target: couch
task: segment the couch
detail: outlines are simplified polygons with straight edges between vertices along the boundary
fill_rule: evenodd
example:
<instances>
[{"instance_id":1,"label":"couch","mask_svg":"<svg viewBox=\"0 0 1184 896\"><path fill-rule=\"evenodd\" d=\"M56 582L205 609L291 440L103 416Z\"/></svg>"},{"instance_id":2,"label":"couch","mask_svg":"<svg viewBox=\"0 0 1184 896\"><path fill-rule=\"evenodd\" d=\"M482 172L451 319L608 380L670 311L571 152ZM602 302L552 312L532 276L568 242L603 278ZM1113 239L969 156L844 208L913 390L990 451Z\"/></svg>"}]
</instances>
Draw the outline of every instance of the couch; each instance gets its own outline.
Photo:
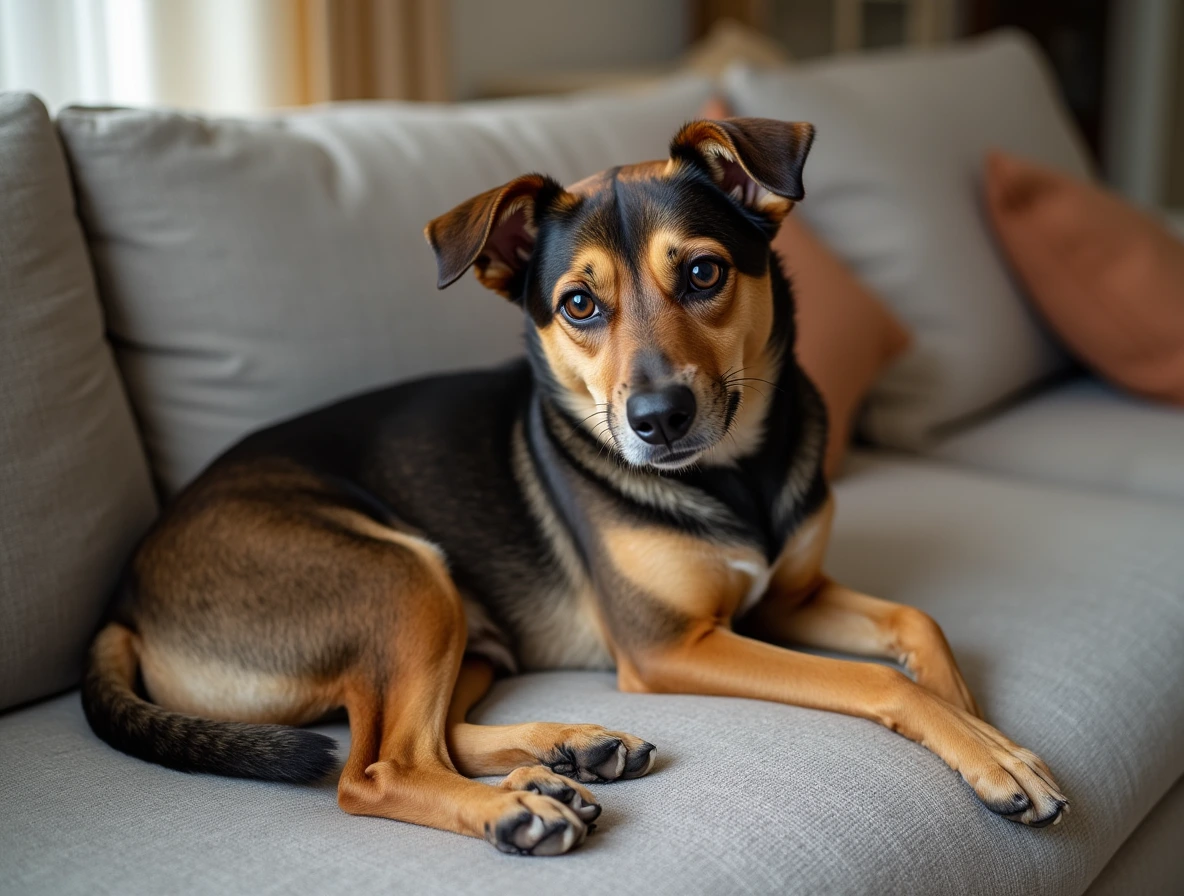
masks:
<instances>
[{"instance_id":1,"label":"couch","mask_svg":"<svg viewBox=\"0 0 1184 896\"><path fill-rule=\"evenodd\" d=\"M680 77L637 91L451 107L356 103L244 121L204 118L165 110L65 109L53 120L34 96L0 95L0 891L13 894L308 893L601 893L1156 894L1184 889L1184 409L1138 403L1083 372L1029 308L983 222L976 181L984 149L995 144L1080 174L1090 167L1036 50L1021 36L1003 33L956 48L829 61L776 71L732 71L721 84ZM477 840L339 811L333 781L302 787L186 775L135 760L102 744L85 725L76 688L84 654L125 556L165 501L222 448L252 428L351 392L434 370L494 363L519 352L521 322L508 304L469 281L438 294L422 224L462 199L534 168L569 182L614 163L661 156L670 135L719 89L740 113L812 119L820 128L799 213L913 330L914 346L871 390L859 422L860 442L835 484L839 512L827 567L856 588L921 607L940 621L989 720L1049 761L1073 805L1063 825L1032 831L990 814L960 779L927 750L865 720L753 701L618 693L605 672L542 672L501 680L475 713L487 724L536 719L587 721L632 731L659 745L652 775L600 788L605 811L589 842L568 857L532 860L503 856ZM344 724L321 726L344 743Z\"/></svg>"}]
</instances>

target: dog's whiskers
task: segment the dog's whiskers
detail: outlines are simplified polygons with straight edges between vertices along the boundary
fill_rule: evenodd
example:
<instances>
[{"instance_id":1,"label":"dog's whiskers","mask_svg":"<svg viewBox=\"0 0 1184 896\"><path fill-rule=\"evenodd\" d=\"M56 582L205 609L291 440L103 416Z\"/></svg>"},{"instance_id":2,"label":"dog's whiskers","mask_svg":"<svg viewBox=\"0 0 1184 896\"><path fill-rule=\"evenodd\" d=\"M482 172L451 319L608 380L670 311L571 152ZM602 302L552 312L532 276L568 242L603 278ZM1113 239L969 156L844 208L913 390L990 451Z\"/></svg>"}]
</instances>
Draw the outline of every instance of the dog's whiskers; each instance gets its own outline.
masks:
<instances>
[{"instance_id":1,"label":"dog's whiskers","mask_svg":"<svg viewBox=\"0 0 1184 896\"><path fill-rule=\"evenodd\" d=\"M729 385L734 386L738 389L750 389L756 392L764 398L769 398L763 391L748 383L740 382L734 382Z\"/></svg>"},{"instance_id":2,"label":"dog's whiskers","mask_svg":"<svg viewBox=\"0 0 1184 896\"><path fill-rule=\"evenodd\" d=\"M578 429L582 427L595 417L603 415L607 418L610 411L610 405L607 403L597 403L597 409L577 422L571 428L568 434L570 436L575 434ZM593 433L596 427L593 427Z\"/></svg>"},{"instance_id":3,"label":"dog's whiskers","mask_svg":"<svg viewBox=\"0 0 1184 896\"><path fill-rule=\"evenodd\" d=\"M785 390L777 384L762 378L756 377L739 377L733 376L726 381L728 385L743 385L750 382L760 382L784 393Z\"/></svg>"}]
</instances>

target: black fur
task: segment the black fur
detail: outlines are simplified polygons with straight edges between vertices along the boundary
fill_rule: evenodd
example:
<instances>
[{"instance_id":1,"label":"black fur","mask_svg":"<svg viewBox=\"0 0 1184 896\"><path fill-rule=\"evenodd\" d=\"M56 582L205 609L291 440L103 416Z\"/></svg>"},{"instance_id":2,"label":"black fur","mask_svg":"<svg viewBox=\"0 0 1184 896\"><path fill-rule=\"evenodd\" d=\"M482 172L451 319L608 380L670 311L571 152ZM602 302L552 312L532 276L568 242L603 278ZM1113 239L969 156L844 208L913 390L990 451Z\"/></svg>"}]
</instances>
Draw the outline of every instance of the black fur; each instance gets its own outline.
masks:
<instances>
[{"instance_id":1,"label":"black fur","mask_svg":"<svg viewBox=\"0 0 1184 896\"><path fill-rule=\"evenodd\" d=\"M336 741L322 734L287 726L215 721L168 711L145 700L102 667L93 653L82 686L82 704L86 718L96 734L113 747L129 755L187 773L200 772L269 781L293 783L313 783L325 777L336 765Z\"/></svg>"}]
</instances>

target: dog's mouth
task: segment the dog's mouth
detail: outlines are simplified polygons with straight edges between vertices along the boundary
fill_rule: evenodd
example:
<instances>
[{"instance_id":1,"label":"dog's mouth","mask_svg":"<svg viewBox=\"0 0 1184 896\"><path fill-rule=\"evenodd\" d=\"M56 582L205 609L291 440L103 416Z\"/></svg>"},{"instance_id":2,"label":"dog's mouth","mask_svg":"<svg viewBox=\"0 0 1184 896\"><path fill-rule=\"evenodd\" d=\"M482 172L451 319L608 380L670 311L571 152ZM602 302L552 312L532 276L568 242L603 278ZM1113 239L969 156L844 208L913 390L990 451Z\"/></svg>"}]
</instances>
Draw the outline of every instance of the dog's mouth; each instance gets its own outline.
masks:
<instances>
[{"instance_id":1,"label":"dog's mouth","mask_svg":"<svg viewBox=\"0 0 1184 896\"><path fill-rule=\"evenodd\" d=\"M716 441L710 437L710 426L706 430L700 429L670 443L655 445L646 444L629 431L623 433L613 432L612 437L614 446L622 459L631 466L658 472L673 472L689 468L701 460L712 448Z\"/></svg>"},{"instance_id":2,"label":"dog's mouth","mask_svg":"<svg viewBox=\"0 0 1184 896\"><path fill-rule=\"evenodd\" d=\"M648 460L649 465L661 470L676 470L691 465L704 451L704 447L682 448L672 446L659 449Z\"/></svg>"}]
</instances>

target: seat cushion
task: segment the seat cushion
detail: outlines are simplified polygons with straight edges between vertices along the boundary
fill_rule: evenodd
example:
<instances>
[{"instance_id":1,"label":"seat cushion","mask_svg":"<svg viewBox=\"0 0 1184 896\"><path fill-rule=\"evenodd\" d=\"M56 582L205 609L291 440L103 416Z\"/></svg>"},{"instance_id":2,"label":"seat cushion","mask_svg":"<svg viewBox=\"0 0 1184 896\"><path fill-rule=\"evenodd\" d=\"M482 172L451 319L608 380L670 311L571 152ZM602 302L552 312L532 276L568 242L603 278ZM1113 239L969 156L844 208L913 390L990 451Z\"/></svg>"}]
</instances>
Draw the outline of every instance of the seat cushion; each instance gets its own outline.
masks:
<instances>
[{"instance_id":1,"label":"seat cushion","mask_svg":"<svg viewBox=\"0 0 1184 896\"><path fill-rule=\"evenodd\" d=\"M540 170L568 183L612 165L665 157L673 132L696 112L712 89L707 80L689 77L636 93L546 101L519 101L454 106L382 103L322 107L262 120L202 119L174 112L66 109L57 122L73 167L80 207L118 357L158 480L166 493L175 491L226 446L254 428L350 393L420 374L500 361L522 352L522 312L467 276L443 294L436 290L436 265L422 233L426 223L461 202L524 173Z\"/></svg>"},{"instance_id":2,"label":"seat cushion","mask_svg":"<svg viewBox=\"0 0 1184 896\"><path fill-rule=\"evenodd\" d=\"M1132 894L1175 894L1184 880L1184 854L1178 846L1184 839L1184 779L1181 779L1159 803L1128 839L1087 891L1087 896L1128 896Z\"/></svg>"},{"instance_id":3,"label":"seat cushion","mask_svg":"<svg viewBox=\"0 0 1184 896\"><path fill-rule=\"evenodd\" d=\"M74 209L74 198L62 150L44 105L30 94L0 94L0 709L62 690L77 682L87 643L106 604L110 588L129 548L155 513L155 501L143 452L107 340L86 246Z\"/></svg>"},{"instance_id":4,"label":"seat cushion","mask_svg":"<svg viewBox=\"0 0 1184 896\"><path fill-rule=\"evenodd\" d=\"M839 57L780 70L731 72L726 82L728 97L737 114L813 121L818 134L804 173L806 196L796 211L857 275L888 303L913 334L912 348L875 383L865 407L860 432L875 444L914 451L930 444L941 426L989 407L1068 367L1068 358L1020 294L995 244L982 207L982 162L989 149L1007 149L1080 177L1088 175L1089 161L1042 57L1032 40L1015 32L1004 32L949 47Z\"/></svg>"},{"instance_id":5,"label":"seat cushion","mask_svg":"<svg viewBox=\"0 0 1184 896\"><path fill-rule=\"evenodd\" d=\"M1131 396L1094 378L1081 378L1048 389L1011 408L943 440L931 451L932 456L964 465L1071 486L1131 492L1158 499L1184 500L1184 409Z\"/></svg>"},{"instance_id":6,"label":"seat cushion","mask_svg":"<svg viewBox=\"0 0 1184 896\"><path fill-rule=\"evenodd\" d=\"M606 808L595 834L573 855L547 861L506 857L479 841L383 820L347 817L336 808L332 783L305 788L179 774L126 757L98 742L87 730L74 695L0 718L0 847L9 880L23 893L242 893L399 892L465 894L566 892L716 894L721 893L1080 894L1184 770L1184 541L1184 516L1177 507L1120 497L1046 490L934 465L857 456L838 492L837 527L828 566L856 587L924 607L942 622L989 719L1048 760L1073 803L1063 825L1039 831L1015 825L986 811L957 776L927 750L865 720L750 700L619 694L609 673L543 673L502 681L477 711L477 720L492 723L542 719L592 721L637 733L658 744L659 760L650 777L597 788Z\"/></svg>"}]
</instances>

